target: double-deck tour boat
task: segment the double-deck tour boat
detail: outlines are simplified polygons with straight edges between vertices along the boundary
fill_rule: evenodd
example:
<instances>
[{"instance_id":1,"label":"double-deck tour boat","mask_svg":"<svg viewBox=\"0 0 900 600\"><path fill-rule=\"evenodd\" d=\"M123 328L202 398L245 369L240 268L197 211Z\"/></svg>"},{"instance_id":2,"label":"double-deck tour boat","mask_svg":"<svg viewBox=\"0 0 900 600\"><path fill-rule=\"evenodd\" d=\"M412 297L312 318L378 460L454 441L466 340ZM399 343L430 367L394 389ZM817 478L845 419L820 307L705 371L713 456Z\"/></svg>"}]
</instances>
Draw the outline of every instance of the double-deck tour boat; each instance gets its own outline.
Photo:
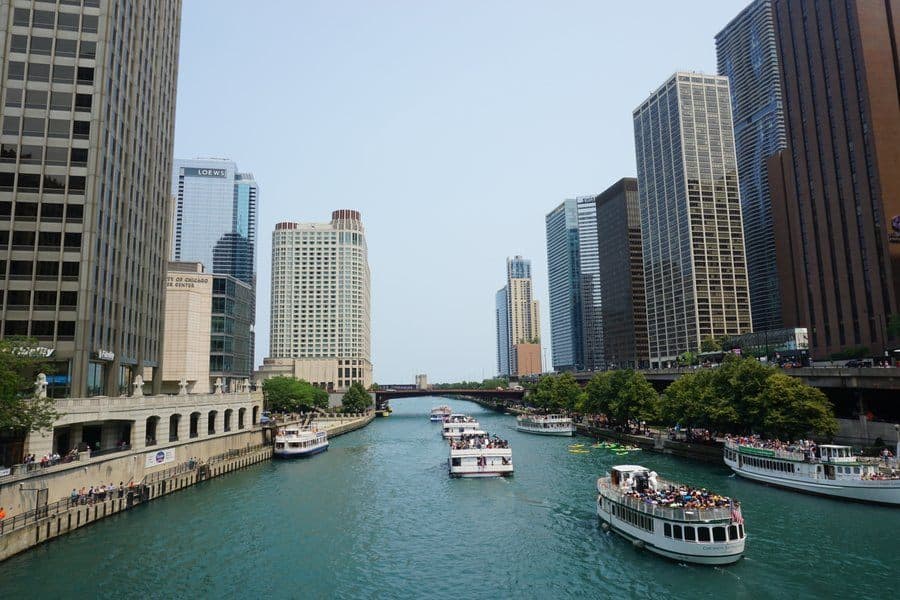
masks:
<instances>
[{"instance_id":1,"label":"double-deck tour boat","mask_svg":"<svg viewBox=\"0 0 900 600\"><path fill-rule=\"evenodd\" d=\"M458 438L464 435L486 435L477 420L470 416L461 414L452 414L444 420L442 430L442 436L446 439L453 439Z\"/></svg>"},{"instance_id":2,"label":"double-deck tour boat","mask_svg":"<svg viewBox=\"0 0 900 600\"><path fill-rule=\"evenodd\" d=\"M444 405L432 408L430 415L430 422L442 422L446 418L450 416L452 412L451 408L447 405Z\"/></svg>"},{"instance_id":3,"label":"double-deck tour boat","mask_svg":"<svg viewBox=\"0 0 900 600\"><path fill-rule=\"evenodd\" d=\"M517 417L516 429L523 432L543 435L566 436L573 436L576 430L575 426L571 418L558 414L542 415L526 414Z\"/></svg>"},{"instance_id":4,"label":"double-deck tour boat","mask_svg":"<svg viewBox=\"0 0 900 600\"><path fill-rule=\"evenodd\" d=\"M297 426L287 426L277 431L275 441L274 456L284 458L305 457L314 455L327 450L329 444L326 431L304 428Z\"/></svg>"},{"instance_id":5,"label":"double-deck tour boat","mask_svg":"<svg viewBox=\"0 0 900 600\"><path fill-rule=\"evenodd\" d=\"M702 489L694 489L684 485L659 479L656 473L638 465L618 465L611 468L609 476L598 478L597 511L605 530L609 529L629 540L636 546L677 561L700 564L719 565L731 564L739 560L744 552L745 540L744 522L739 504L731 499Z\"/></svg>"},{"instance_id":6,"label":"double-deck tour boat","mask_svg":"<svg viewBox=\"0 0 900 600\"><path fill-rule=\"evenodd\" d=\"M511 450L507 441L495 436L491 437L484 433L477 434L464 434L457 439L451 439L449 443L450 451L448 461L449 473L451 477L495 477L512 475L513 469Z\"/></svg>"},{"instance_id":7,"label":"double-deck tour boat","mask_svg":"<svg viewBox=\"0 0 900 600\"><path fill-rule=\"evenodd\" d=\"M724 450L724 462L738 475L753 480L798 491L850 500L895 505L900 505L900 474L887 468L882 469L877 459L866 460L854 455L850 446L821 444L805 441L789 444L762 440L755 437L726 438Z\"/></svg>"}]
</instances>

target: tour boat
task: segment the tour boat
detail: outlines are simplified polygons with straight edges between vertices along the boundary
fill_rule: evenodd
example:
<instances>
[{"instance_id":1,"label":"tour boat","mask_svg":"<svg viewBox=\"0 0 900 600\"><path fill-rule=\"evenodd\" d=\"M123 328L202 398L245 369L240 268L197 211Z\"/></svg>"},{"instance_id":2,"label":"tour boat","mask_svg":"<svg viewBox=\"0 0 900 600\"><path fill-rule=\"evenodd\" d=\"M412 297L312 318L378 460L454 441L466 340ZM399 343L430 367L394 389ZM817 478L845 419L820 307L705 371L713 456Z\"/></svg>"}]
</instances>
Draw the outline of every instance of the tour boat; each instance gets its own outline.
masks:
<instances>
[{"instance_id":1,"label":"tour boat","mask_svg":"<svg viewBox=\"0 0 900 600\"><path fill-rule=\"evenodd\" d=\"M479 423L471 416L460 414L452 414L444 420L442 430L442 437L446 439L453 439L461 437L463 435L485 435L485 433L481 428Z\"/></svg>"},{"instance_id":2,"label":"tour boat","mask_svg":"<svg viewBox=\"0 0 900 600\"><path fill-rule=\"evenodd\" d=\"M571 418L559 414L543 415L538 415L526 414L518 416L517 420L516 429L523 432L543 435L566 436L573 436L576 430L576 428Z\"/></svg>"},{"instance_id":3,"label":"tour boat","mask_svg":"<svg viewBox=\"0 0 900 600\"><path fill-rule=\"evenodd\" d=\"M632 542L634 546L680 562L714 565L726 565L738 561L744 552L745 540L744 522L739 504L729 498L717 495L704 489L692 489L684 485L659 479L655 473L640 465L619 465L611 467L609 476L598 478L597 511L605 530L609 529Z\"/></svg>"},{"instance_id":4,"label":"tour boat","mask_svg":"<svg viewBox=\"0 0 900 600\"><path fill-rule=\"evenodd\" d=\"M450 407L446 405L442 405L434 408L432 408L430 415L430 422L442 422L445 418L450 416L452 412Z\"/></svg>"},{"instance_id":5,"label":"tour boat","mask_svg":"<svg viewBox=\"0 0 900 600\"><path fill-rule=\"evenodd\" d=\"M854 455L850 446L807 444L803 446L792 445L785 448L771 448L771 443L753 438L736 439L727 438L724 449L724 461L736 474L749 479L793 490L850 500L895 505L900 505L900 476L895 472L881 472L877 461L868 462Z\"/></svg>"},{"instance_id":6,"label":"tour boat","mask_svg":"<svg viewBox=\"0 0 900 600\"><path fill-rule=\"evenodd\" d=\"M451 477L495 477L512 475L513 469L511 450L507 441L495 436L491 437L484 432L476 434L465 434L457 439L451 439L449 443L450 451L448 461L449 473Z\"/></svg>"},{"instance_id":7,"label":"tour boat","mask_svg":"<svg viewBox=\"0 0 900 600\"><path fill-rule=\"evenodd\" d=\"M277 431L275 440L274 456L284 458L305 457L314 455L327 450L329 444L326 431L322 430L312 430L295 426L289 426Z\"/></svg>"}]
</instances>

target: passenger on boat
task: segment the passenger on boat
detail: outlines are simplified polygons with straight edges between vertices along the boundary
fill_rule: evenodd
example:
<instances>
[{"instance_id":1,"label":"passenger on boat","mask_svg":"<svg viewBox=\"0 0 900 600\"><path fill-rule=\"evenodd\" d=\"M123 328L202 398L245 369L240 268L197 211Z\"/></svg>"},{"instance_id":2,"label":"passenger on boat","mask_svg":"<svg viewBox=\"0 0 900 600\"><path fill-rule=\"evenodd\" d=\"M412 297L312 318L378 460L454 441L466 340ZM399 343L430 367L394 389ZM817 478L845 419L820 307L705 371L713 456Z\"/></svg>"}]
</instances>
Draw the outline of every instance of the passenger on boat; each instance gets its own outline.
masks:
<instances>
[{"instance_id":1,"label":"passenger on boat","mask_svg":"<svg viewBox=\"0 0 900 600\"><path fill-rule=\"evenodd\" d=\"M698 509L721 508L731 506L734 502L728 497L712 493L703 488L698 489L685 486L675 487L671 485L667 489L658 490L650 486L650 476L643 474L637 474L634 478L628 477L625 481L625 495L647 504L668 508L693 508ZM652 476L655 480L655 472Z\"/></svg>"}]
</instances>

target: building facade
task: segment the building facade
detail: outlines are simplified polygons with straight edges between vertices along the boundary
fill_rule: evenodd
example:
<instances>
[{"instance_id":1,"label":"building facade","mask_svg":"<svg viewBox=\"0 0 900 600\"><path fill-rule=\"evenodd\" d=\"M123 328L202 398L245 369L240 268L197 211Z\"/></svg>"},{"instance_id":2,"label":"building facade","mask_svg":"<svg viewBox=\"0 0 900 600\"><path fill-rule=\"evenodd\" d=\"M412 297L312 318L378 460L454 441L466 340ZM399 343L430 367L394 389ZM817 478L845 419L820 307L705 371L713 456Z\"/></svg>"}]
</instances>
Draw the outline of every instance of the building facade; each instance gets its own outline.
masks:
<instances>
[{"instance_id":1,"label":"building facade","mask_svg":"<svg viewBox=\"0 0 900 600\"><path fill-rule=\"evenodd\" d=\"M900 100L898 94L900 59L897 48L898 14L900 7L896 0L797 2L774 2L787 130L787 149L769 161L785 327L805 327L809 329L810 351L814 358L826 358L849 348L866 348L875 356L898 347L888 332L891 317L898 314L900 291Z\"/></svg>"},{"instance_id":2,"label":"building facade","mask_svg":"<svg viewBox=\"0 0 900 600\"><path fill-rule=\"evenodd\" d=\"M239 172L236 164L229 159L205 159L175 160L173 188L176 203L172 247L172 260L200 262L211 272L234 277L255 287L255 251L257 243L257 224L258 186L252 174Z\"/></svg>"},{"instance_id":3,"label":"building facade","mask_svg":"<svg viewBox=\"0 0 900 600\"><path fill-rule=\"evenodd\" d=\"M735 17L715 38L716 42L719 75L728 76L730 84L736 149L753 328L757 331L774 330L782 327L781 300L775 254L775 242L771 202L766 164L767 158L785 147L786 139L772 0L755 0Z\"/></svg>"},{"instance_id":4,"label":"building facade","mask_svg":"<svg viewBox=\"0 0 900 600\"><path fill-rule=\"evenodd\" d=\"M539 303L533 298L530 260L516 256L507 259L507 284L496 295L497 306L496 311L498 354L498 374L502 376L522 376L541 372ZM520 349L526 354L520 364L518 353ZM508 360L507 364L502 363L505 356ZM500 306L505 299L505 308ZM537 359L533 359L536 351ZM523 343L526 347L520 348Z\"/></svg>"},{"instance_id":5,"label":"building facade","mask_svg":"<svg viewBox=\"0 0 900 600\"><path fill-rule=\"evenodd\" d=\"M589 371L602 370L606 367L602 315L602 294L600 276L600 262L596 198L591 196L577 198L579 274L581 293L581 332L583 368Z\"/></svg>"},{"instance_id":6,"label":"building facade","mask_svg":"<svg viewBox=\"0 0 900 600\"><path fill-rule=\"evenodd\" d=\"M53 369L49 392L56 396L120 395L138 375L152 379L154 390L160 387L166 263L171 216L170 190L180 24L180 0L162 3L130 3L119 0L77 2L6 2L0 10L0 35L4 43L0 146L0 274L4 291L0 325L0 336L33 336L52 352Z\"/></svg>"},{"instance_id":7,"label":"building facade","mask_svg":"<svg viewBox=\"0 0 900 600\"><path fill-rule=\"evenodd\" d=\"M252 373L255 348L254 322L255 318L255 288L238 278L222 274L212 273L212 285L211 334L208 348L209 376L213 391L217 380L221 380L224 390L233 391L240 389L245 379L249 378Z\"/></svg>"},{"instance_id":8,"label":"building facade","mask_svg":"<svg viewBox=\"0 0 900 600\"><path fill-rule=\"evenodd\" d=\"M306 223L284 222L277 224L273 236L270 341L270 355L260 370L262 376L287 369L293 375L332 391L346 390L354 382L359 382L368 388L372 382L370 327L370 276L364 227L359 212L354 210L336 210L329 223Z\"/></svg>"},{"instance_id":9,"label":"building facade","mask_svg":"<svg viewBox=\"0 0 900 600\"><path fill-rule=\"evenodd\" d=\"M752 328L728 77L679 72L675 74L634 111L634 122L650 361L652 365L672 363L684 352L698 352L702 339L750 332Z\"/></svg>"},{"instance_id":10,"label":"building facade","mask_svg":"<svg viewBox=\"0 0 900 600\"><path fill-rule=\"evenodd\" d=\"M641 230L641 217L639 204L637 178L623 178L595 198L595 207L597 230L597 253L604 258L599 263L598 278L603 297L601 316L606 364L613 368L648 368L649 357Z\"/></svg>"},{"instance_id":11,"label":"building facade","mask_svg":"<svg viewBox=\"0 0 900 600\"><path fill-rule=\"evenodd\" d=\"M580 370L584 367L582 328L582 290L581 285L577 199L567 199L545 216L546 232L552 360L553 369L557 371Z\"/></svg>"},{"instance_id":12,"label":"building facade","mask_svg":"<svg viewBox=\"0 0 900 600\"><path fill-rule=\"evenodd\" d=\"M163 346L163 382L161 392L166 394L179 393L181 381L185 383L187 393L202 394L212 391L210 384L210 347L209 343L211 328L213 277L204 271L202 263L169 262L167 270Z\"/></svg>"}]
</instances>

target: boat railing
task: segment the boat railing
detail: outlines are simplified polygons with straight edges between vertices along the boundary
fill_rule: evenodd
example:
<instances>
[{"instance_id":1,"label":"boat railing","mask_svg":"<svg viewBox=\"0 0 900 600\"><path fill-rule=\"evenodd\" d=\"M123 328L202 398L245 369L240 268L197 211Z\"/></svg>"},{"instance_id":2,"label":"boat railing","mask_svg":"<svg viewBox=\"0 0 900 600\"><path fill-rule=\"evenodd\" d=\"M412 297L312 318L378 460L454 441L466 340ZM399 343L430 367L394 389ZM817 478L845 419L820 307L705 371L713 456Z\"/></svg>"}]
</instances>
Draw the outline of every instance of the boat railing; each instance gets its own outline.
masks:
<instances>
[{"instance_id":1,"label":"boat railing","mask_svg":"<svg viewBox=\"0 0 900 600\"><path fill-rule=\"evenodd\" d=\"M796 461L808 461L807 457L802 452L790 451L768 448L761 448L744 444L740 444L730 440L726 440L725 445L726 447L742 453L765 458L778 458Z\"/></svg>"},{"instance_id":2,"label":"boat railing","mask_svg":"<svg viewBox=\"0 0 900 600\"><path fill-rule=\"evenodd\" d=\"M721 520L730 520L732 516L731 507L711 508L666 508L644 502L623 493L608 480L601 479L598 485L602 494L625 506L653 516L676 521L703 522ZM659 487L662 488L671 485L677 487L676 484L659 480Z\"/></svg>"}]
</instances>

